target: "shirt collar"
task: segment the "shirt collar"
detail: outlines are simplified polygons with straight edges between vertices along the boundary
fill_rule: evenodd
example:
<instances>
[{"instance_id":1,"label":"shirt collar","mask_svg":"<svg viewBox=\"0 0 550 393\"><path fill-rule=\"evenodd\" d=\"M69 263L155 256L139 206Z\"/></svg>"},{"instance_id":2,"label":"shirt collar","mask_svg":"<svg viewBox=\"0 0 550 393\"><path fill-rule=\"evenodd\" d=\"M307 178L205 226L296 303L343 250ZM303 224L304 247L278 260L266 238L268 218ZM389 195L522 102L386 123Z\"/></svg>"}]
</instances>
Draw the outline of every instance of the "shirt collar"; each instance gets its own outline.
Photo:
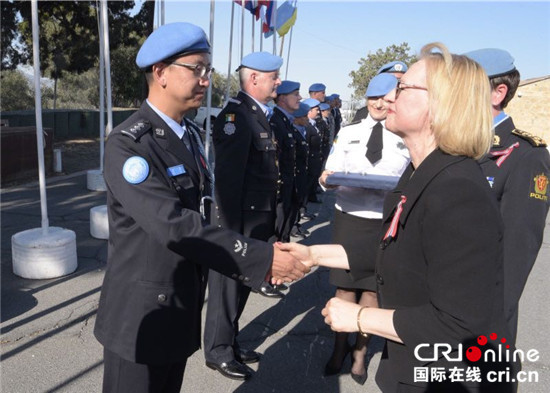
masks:
<instances>
[{"instance_id":1,"label":"shirt collar","mask_svg":"<svg viewBox=\"0 0 550 393\"><path fill-rule=\"evenodd\" d=\"M267 114L268 110L268 106L264 104L263 104L257 100L249 94L244 91L241 91L257 103L262 110L263 113L266 114Z\"/></svg>"},{"instance_id":2,"label":"shirt collar","mask_svg":"<svg viewBox=\"0 0 550 393\"><path fill-rule=\"evenodd\" d=\"M147 99L146 101L153 111L159 115L164 122L174 131L180 140L183 136L185 132L185 126L182 119L183 126L162 112L157 108Z\"/></svg>"},{"instance_id":3,"label":"shirt collar","mask_svg":"<svg viewBox=\"0 0 550 393\"><path fill-rule=\"evenodd\" d=\"M495 127L509 117L504 111L502 111L494 117L493 122L494 127Z\"/></svg>"},{"instance_id":4,"label":"shirt collar","mask_svg":"<svg viewBox=\"0 0 550 393\"><path fill-rule=\"evenodd\" d=\"M276 106L276 108L282 112L291 122L294 120L294 116L287 111L281 107L280 106Z\"/></svg>"}]
</instances>

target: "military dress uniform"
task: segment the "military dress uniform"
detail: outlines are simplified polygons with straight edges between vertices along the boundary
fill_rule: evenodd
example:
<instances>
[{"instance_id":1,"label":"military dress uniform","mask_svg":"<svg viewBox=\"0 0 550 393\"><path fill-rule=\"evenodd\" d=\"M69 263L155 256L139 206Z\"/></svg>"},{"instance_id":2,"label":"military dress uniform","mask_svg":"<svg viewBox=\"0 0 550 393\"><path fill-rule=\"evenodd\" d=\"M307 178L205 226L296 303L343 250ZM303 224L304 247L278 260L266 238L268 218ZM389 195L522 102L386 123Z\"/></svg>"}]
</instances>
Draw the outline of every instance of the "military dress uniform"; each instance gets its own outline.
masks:
<instances>
[{"instance_id":1,"label":"military dress uniform","mask_svg":"<svg viewBox=\"0 0 550 393\"><path fill-rule=\"evenodd\" d=\"M100 298L94 333L107 352L134 363L168 367L176 362L185 365L185 360L200 347L201 312L208 269L233 277L241 283L259 288L269 269L273 254L272 246L266 243L248 239L235 232L209 225L207 219L199 213L202 198L210 195L212 180L203 154L198 130L186 119L184 125L190 137L190 151L167 124L146 102L140 109L112 131L106 143L104 176L106 184L109 227L108 260ZM239 244L247 251L236 250ZM117 372L106 368L104 373Z\"/></svg>"},{"instance_id":2,"label":"military dress uniform","mask_svg":"<svg viewBox=\"0 0 550 393\"><path fill-rule=\"evenodd\" d=\"M290 233L294 223L291 218L292 206L296 204L297 197L295 177L296 167L296 142L294 136L294 128L291 120L284 111L276 106L270 119L270 124L276 143L279 168L279 196L277 204L277 214L275 226L275 232L277 239L286 242L290 241Z\"/></svg>"},{"instance_id":3,"label":"military dress uniform","mask_svg":"<svg viewBox=\"0 0 550 393\"><path fill-rule=\"evenodd\" d=\"M293 204L291 216L292 218L292 226L298 223L300 216L300 212L305 209L307 203L308 191L308 164L309 148L306 136L306 131L305 127L298 126L294 125L294 135L296 150L296 174L295 178L296 192L297 196L295 201Z\"/></svg>"},{"instance_id":4,"label":"military dress uniform","mask_svg":"<svg viewBox=\"0 0 550 393\"><path fill-rule=\"evenodd\" d=\"M218 116L214 124L213 141L215 153L216 199L218 204L220 225L256 239L271 240L275 232L275 210L277 198L278 179L277 152L272 132L266 116L257 102L241 90L235 99L230 99L226 106ZM236 337L239 331L238 320L244 308L251 289L239 282L211 271L209 278L209 298L204 336L205 358L207 362L218 364L232 362L240 349Z\"/></svg>"},{"instance_id":5,"label":"military dress uniform","mask_svg":"<svg viewBox=\"0 0 550 393\"><path fill-rule=\"evenodd\" d=\"M505 225L504 238L504 287L505 313L511 335L510 339L515 341L517 330L519 300L542 243L546 218L550 205L549 201L548 180L550 173L550 156L543 140L526 132L516 129L511 118L502 113L497 119L498 123L495 127L494 143L489 154L479 163L500 204L500 210Z\"/></svg>"},{"instance_id":6,"label":"military dress uniform","mask_svg":"<svg viewBox=\"0 0 550 393\"><path fill-rule=\"evenodd\" d=\"M310 120L306 126L306 136L309 148L308 171L308 194L305 199L312 200L317 199L316 194L318 183L318 179L321 174L323 161L322 152L322 138L321 134L314 124L316 122Z\"/></svg>"}]
</instances>

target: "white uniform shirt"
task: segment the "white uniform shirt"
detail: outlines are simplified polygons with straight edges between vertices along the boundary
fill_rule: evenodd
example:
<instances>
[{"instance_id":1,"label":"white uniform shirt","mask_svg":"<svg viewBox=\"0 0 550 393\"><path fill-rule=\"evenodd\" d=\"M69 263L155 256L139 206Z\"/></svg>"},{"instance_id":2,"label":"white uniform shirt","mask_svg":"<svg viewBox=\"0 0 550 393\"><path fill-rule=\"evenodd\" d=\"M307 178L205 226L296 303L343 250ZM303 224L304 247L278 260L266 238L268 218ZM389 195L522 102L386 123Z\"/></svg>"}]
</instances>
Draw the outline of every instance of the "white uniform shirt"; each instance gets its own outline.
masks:
<instances>
[{"instance_id":1,"label":"white uniform shirt","mask_svg":"<svg viewBox=\"0 0 550 393\"><path fill-rule=\"evenodd\" d=\"M385 121L380 122L384 126L383 133L383 143L382 158L373 165L365 156L367 150L366 146L373 128L377 122L369 116L359 123L347 126L340 130L335 143L326 163L325 169L338 172L369 174L392 176L400 176L406 168L410 160L409 152L400 137L385 129ZM387 191L353 187L339 186L336 190L336 200L335 207L344 212L360 217L372 219L382 219L383 202Z\"/></svg>"}]
</instances>

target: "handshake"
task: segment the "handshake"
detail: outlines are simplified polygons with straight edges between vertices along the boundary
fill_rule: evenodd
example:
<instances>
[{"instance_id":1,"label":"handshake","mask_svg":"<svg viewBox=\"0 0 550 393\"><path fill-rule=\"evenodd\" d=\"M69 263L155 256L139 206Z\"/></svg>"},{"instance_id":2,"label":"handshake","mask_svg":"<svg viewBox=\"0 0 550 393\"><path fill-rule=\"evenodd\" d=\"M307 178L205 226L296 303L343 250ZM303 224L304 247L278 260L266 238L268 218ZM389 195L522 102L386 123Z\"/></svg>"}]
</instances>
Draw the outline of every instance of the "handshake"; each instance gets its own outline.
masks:
<instances>
[{"instance_id":1,"label":"handshake","mask_svg":"<svg viewBox=\"0 0 550 393\"><path fill-rule=\"evenodd\" d=\"M278 242L274 244L274 253L272 266L270 274L272 284L281 284L284 282L292 282L301 279L310 271L312 267L321 265L327 267L349 269L349 266L346 253L342 246L338 245L322 245L306 246L296 243L282 243Z\"/></svg>"}]
</instances>

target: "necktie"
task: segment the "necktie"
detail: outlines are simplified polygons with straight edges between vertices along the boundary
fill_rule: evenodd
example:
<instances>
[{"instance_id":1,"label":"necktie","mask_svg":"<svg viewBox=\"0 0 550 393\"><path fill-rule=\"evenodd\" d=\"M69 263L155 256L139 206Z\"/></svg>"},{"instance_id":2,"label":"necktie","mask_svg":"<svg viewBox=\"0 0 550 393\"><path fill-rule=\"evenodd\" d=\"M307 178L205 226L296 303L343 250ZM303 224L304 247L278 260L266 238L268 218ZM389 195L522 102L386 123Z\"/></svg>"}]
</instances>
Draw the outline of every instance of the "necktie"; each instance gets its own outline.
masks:
<instances>
[{"instance_id":1,"label":"necktie","mask_svg":"<svg viewBox=\"0 0 550 393\"><path fill-rule=\"evenodd\" d=\"M182 138L181 138L185 145L187 149L191 152L193 152L192 146L189 137L189 133L185 128L184 131Z\"/></svg>"},{"instance_id":2,"label":"necktie","mask_svg":"<svg viewBox=\"0 0 550 393\"><path fill-rule=\"evenodd\" d=\"M267 107L267 109L265 113L267 120L271 120L270 119L273 114L273 109L271 107Z\"/></svg>"},{"instance_id":3,"label":"necktie","mask_svg":"<svg viewBox=\"0 0 550 393\"><path fill-rule=\"evenodd\" d=\"M369 161L373 164L378 161L382 158L383 140L382 131L383 133L383 128L380 122L377 122L374 126L372 130L371 134L367 143L367 149L366 156Z\"/></svg>"}]
</instances>

